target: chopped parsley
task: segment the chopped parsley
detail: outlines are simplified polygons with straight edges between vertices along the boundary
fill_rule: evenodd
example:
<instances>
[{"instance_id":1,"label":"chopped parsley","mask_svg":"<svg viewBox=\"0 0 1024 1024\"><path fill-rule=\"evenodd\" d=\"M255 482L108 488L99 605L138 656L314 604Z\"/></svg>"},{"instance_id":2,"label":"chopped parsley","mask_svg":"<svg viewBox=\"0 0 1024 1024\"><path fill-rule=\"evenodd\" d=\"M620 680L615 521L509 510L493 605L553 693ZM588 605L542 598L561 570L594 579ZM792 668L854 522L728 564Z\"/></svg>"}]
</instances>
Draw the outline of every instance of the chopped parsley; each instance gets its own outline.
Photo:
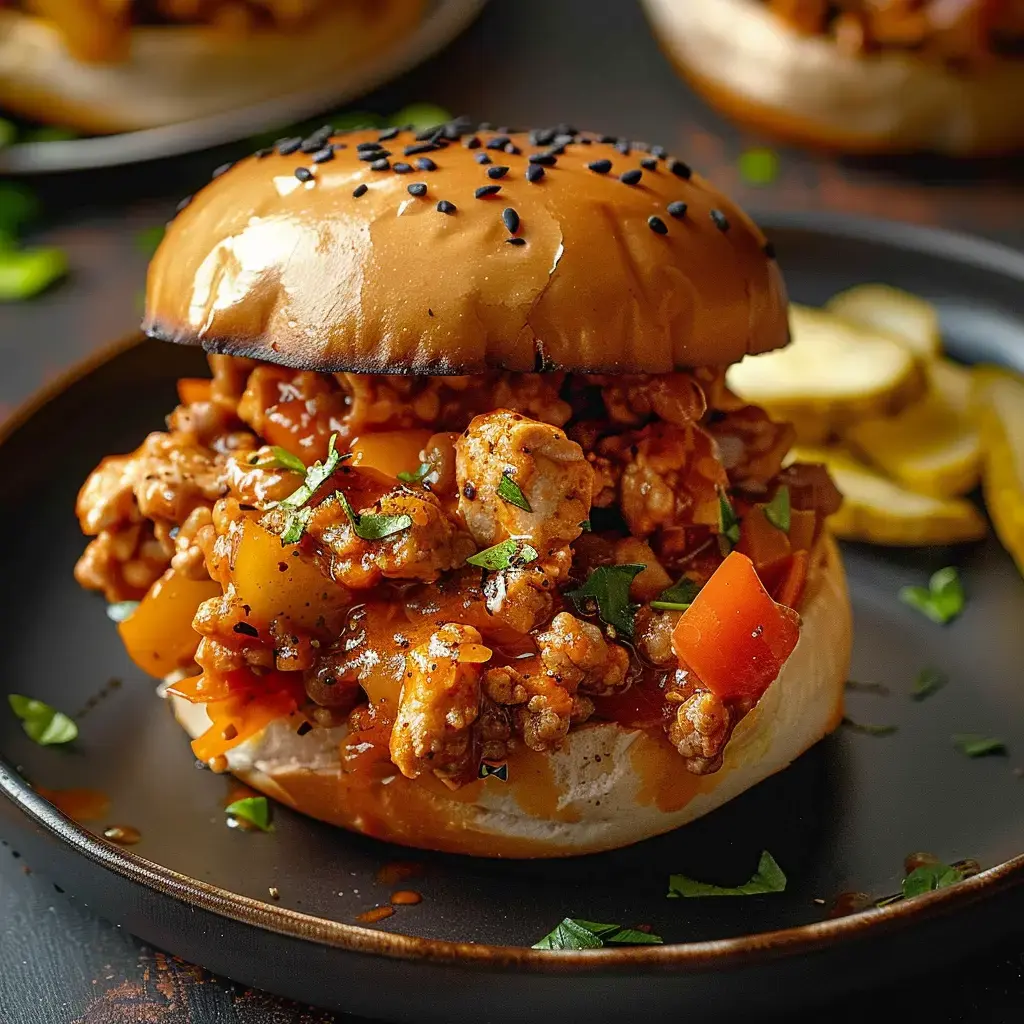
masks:
<instances>
[{"instance_id":1,"label":"chopped parsley","mask_svg":"<svg viewBox=\"0 0 1024 1024\"><path fill-rule=\"evenodd\" d=\"M663 944L663 939L659 936L637 929L624 928L615 924L605 924L569 918L567 916L553 930L532 946L536 949L558 951L575 951L601 948L607 945L640 945Z\"/></svg>"},{"instance_id":2,"label":"chopped parsley","mask_svg":"<svg viewBox=\"0 0 1024 1024\"><path fill-rule=\"evenodd\" d=\"M898 726L889 724L877 724L856 722L848 717L844 717L841 724L852 731L876 737L883 737L893 734L898 731Z\"/></svg>"},{"instance_id":3,"label":"chopped parsley","mask_svg":"<svg viewBox=\"0 0 1024 1024\"><path fill-rule=\"evenodd\" d=\"M641 564L625 564L623 565L601 566L593 570L582 586L565 594L581 614L597 613L601 620L611 627L620 635L631 638L633 634L635 617L640 605L630 603L629 596L632 580L647 567Z\"/></svg>"},{"instance_id":4,"label":"chopped parsley","mask_svg":"<svg viewBox=\"0 0 1024 1024\"><path fill-rule=\"evenodd\" d=\"M431 464L427 463L421 463L416 470L410 471L401 471L397 473L397 479L404 483L412 484L421 483L426 476L431 470Z\"/></svg>"},{"instance_id":5,"label":"chopped parsley","mask_svg":"<svg viewBox=\"0 0 1024 1024\"><path fill-rule=\"evenodd\" d=\"M746 183L753 186L760 187L768 185L775 181L779 174L780 162L777 153L767 148L759 147L744 151L740 156L738 162L739 173Z\"/></svg>"},{"instance_id":6,"label":"chopped parsley","mask_svg":"<svg viewBox=\"0 0 1024 1024\"><path fill-rule=\"evenodd\" d=\"M650 602L651 608L663 610L678 610L683 611L687 609L700 591L700 585L690 578L684 575L674 584L663 591L656 600Z\"/></svg>"},{"instance_id":7,"label":"chopped parsley","mask_svg":"<svg viewBox=\"0 0 1024 1024\"><path fill-rule=\"evenodd\" d=\"M920 701L925 699L942 689L948 682L948 677L936 669L926 667L919 672L912 687L910 695L913 700Z\"/></svg>"},{"instance_id":8,"label":"chopped parsley","mask_svg":"<svg viewBox=\"0 0 1024 1024\"><path fill-rule=\"evenodd\" d=\"M791 513L790 492L788 486L784 485L778 489L776 493L769 503L764 506L764 514L770 524L785 533L789 533L791 522Z\"/></svg>"},{"instance_id":9,"label":"chopped parsley","mask_svg":"<svg viewBox=\"0 0 1024 1024\"><path fill-rule=\"evenodd\" d=\"M482 550L466 559L466 564L480 567L492 571L499 571L511 568L516 568L534 561L539 557L537 550L529 544L515 538L510 538L486 549Z\"/></svg>"},{"instance_id":10,"label":"chopped parsley","mask_svg":"<svg viewBox=\"0 0 1024 1024\"><path fill-rule=\"evenodd\" d=\"M902 896L907 899L932 891L945 888L963 880L965 874L956 867L940 863L919 866L909 873L902 883Z\"/></svg>"},{"instance_id":11,"label":"chopped parsley","mask_svg":"<svg viewBox=\"0 0 1024 1024\"><path fill-rule=\"evenodd\" d=\"M740 521L737 516L728 495L724 489L719 489L719 540L724 553L730 552L740 540Z\"/></svg>"},{"instance_id":12,"label":"chopped parsley","mask_svg":"<svg viewBox=\"0 0 1024 1024\"><path fill-rule=\"evenodd\" d=\"M347 496L339 490L336 494L357 536L365 540L381 540L410 528L413 524L412 518L407 514L364 513L358 514L354 511Z\"/></svg>"},{"instance_id":13,"label":"chopped parsley","mask_svg":"<svg viewBox=\"0 0 1024 1024\"><path fill-rule=\"evenodd\" d=\"M254 796L240 799L228 804L225 808L225 812L231 817L245 822L264 832L274 831L270 819L270 807L266 796Z\"/></svg>"},{"instance_id":14,"label":"chopped parsley","mask_svg":"<svg viewBox=\"0 0 1024 1024\"><path fill-rule=\"evenodd\" d=\"M129 600L109 604L106 609L106 613L109 619L116 623L121 623L131 616L135 611L139 605L139 601Z\"/></svg>"},{"instance_id":15,"label":"chopped parsley","mask_svg":"<svg viewBox=\"0 0 1024 1024\"><path fill-rule=\"evenodd\" d=\"M299 457L279 446L272 446L270 455L261 459L258 454L254 454L249 460L249 465L255 468L272 469L283 469L305 474L308 468Z\"/></svg>"},{"instance_id":16,"label":"chopped parsley","mask_svg":"<svg viewBox=\"0 0 1024 1024\"><path fill-rule=\"evenodd\" d=\"M590 518L580 521L579 526L582 532L587 533L593 532Z\"/></svg>"},{"instance_id":17,"label":"chopped parsley","mask_svg":"<svg viewBox=\"0 0 1024 1024\"><path fill-rule=\"evenodd\" d=\"M1008 753L1007 747L1004 741L995 737L988 737L977 734L957 734L952 737L953 745L963 754L971 758L978 758L987 756L1004 755Z\"/></svg>"},{"instance_id":18,"label":"chopped parsley","mask_svg":"<svg viewBox=\"0 0 1024 1024\"><path fill-rule=\"evenodd\" d=\"M70 717L41 701L17 694L9 694L8 701L13 712L21 720L23 729L27 736L41 746L58 745L73 741L78 735L78 727Z\"/></svg>"},{"instance_id":19,"label":"chopped parsley","mask_svg":"<svg viewBox=\"0 0 1024 1024\"><path fill-rule=\"evenodd\" d=\"M322 462L318 460L311 467L304 468L305 476L303 483L286 498L275 506L284 513L284 528L280 534L282 545L297 543L303 535L313 512L306 504L330 477L343 459L351 457L350 454L341 455L335 448L337 434L332 434L329 440L327 459Z\"/></svg>"},{"instance_id":20,"label":"chopped parsley","mask_svg":"<svg viewBox=\"0 0 1024 1024\"><path fill-rule=\"evenodd\" d=\"M668 896L671 898L680 897L732 896L764 894L784 891L787 883L786 875L768 851L762 851L756 872L746 883L736 887L723 887L693 880L683 874L670 875Z\"/></svg>"},{"instance_id":21,"label":"chopped parsley","mask_svg":"<svg viewBox=\"0 0 1024 1024\"><path fill-rule=\"evenodd\" d=\"M532 506L519 486L512 478L509 470L505 470L497 487L497 495L508 503L513 505L527 512L533 512Z\"/></svg>"},{"instance_id":22,"label":"chopped parsley","mask_svg":"<svg viewBox=\"0 0 1024 1024\"><path fill-rule=\"evenodd\" d=\"M960 615L965 605L965 595L957 568L950 566L939 570L931 576L927 587L915 586L905 586L899 592L899 599L938 624L947 624Z\"/></svg>"}]
</instances>

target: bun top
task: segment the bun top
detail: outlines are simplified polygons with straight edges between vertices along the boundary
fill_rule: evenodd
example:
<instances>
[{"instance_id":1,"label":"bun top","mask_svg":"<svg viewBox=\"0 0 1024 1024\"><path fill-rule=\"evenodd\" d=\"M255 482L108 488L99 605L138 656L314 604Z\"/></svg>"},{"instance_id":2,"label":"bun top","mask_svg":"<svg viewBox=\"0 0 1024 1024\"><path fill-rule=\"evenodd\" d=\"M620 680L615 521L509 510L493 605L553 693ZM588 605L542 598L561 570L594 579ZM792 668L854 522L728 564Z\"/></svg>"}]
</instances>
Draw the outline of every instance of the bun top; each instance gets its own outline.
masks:
<instances>
[{"instance_id":1,"label":"bun top","mask_svg":"<svg viewBox=\"0 0 1024 1024\"><path fill-rule=\"evenodd\" d=\"M785 285L764 236L738 207L663 149L574 131L566 126L520 134L477 128L458 120L428 132L377 130L334 135L328 126L306 139L287 139L219 173L175 217L150 266L143 329L152 337L311 370L371 373L463 374L493 369L650 373L735 362L744 355L781 347L788 339Z\"/></svg>"}]
</instances>

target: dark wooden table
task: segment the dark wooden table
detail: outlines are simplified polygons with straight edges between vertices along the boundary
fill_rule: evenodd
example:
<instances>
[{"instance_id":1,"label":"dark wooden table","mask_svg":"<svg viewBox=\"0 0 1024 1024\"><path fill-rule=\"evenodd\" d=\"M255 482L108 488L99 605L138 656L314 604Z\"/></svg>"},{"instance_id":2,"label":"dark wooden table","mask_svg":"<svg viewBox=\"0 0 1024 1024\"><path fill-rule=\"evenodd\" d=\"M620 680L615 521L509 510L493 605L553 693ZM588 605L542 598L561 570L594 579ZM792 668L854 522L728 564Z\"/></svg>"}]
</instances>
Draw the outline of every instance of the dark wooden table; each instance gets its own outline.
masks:
<instances>
[{"instance_id":1,"label":"dark wooden table","mask_svg":"<svg viewBox=\"0 0 1024 1024\"><path fill-rule=\"evenodd\" d=\"M472 30L438 59L363 101L364 108L387 112L415 100L432 100L456 112L515 126L561 121L661 143L678 152L753 211L829 210L933 224L1024 246L1024 162L1008 161L963 167L923 160L882 163L842 161L779 150L781 172L771 184L756 187L742 180L737 161L742 151L761 142L724 125L677 81L652 40L637 6L626 0L495 0ZM233 985L141 944L59 893L7 847L0 847L0 1024L329 1024L335 1017ZM46 212L36 238L65 247L74 269L70 280L37 301L0 308L0 416L70 364L136 325L147 257L138 245L138 232L166 220L178 198L204 182L211 168L244 150L230 146L218 152L110 171L52 177L35 182ZM827 1010L830 1021L849 1022L887 1010L913 1006L915 1019L935 1024L992 1024L1024 1017L1023 936L956 970Z\"/></svg>"}]
</instances>

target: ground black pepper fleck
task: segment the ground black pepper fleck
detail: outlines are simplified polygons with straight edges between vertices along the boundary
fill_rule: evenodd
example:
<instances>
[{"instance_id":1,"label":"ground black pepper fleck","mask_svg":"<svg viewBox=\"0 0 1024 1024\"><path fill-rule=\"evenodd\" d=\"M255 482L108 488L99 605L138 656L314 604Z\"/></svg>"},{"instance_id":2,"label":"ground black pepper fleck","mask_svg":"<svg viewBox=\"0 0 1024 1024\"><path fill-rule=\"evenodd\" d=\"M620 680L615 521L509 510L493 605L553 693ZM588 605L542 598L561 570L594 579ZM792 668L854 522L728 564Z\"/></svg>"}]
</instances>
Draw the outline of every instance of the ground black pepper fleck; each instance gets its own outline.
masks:
<instances>
[{"instance_id":1,"label":"ground black pepper fleck","mask_svg":"<svg viewBox=\"0 0 1024 1024\"><path fill-rule=\"evenodd\" d=\"M258 637L259 633L257 629L249 623L239 621L232 628L234 633L244 635L251 637Z\"/></svg>"},{"instance_id":2,"label":"ground black pepper fleck","mask_svg":"<svg viewBox=\"0 0 1024 1024\"><path fill-rule=\"evenodd\" d=\"M312 180L314 176L312 172L307 167L299 167L294 170L294 175L299 181L304 183Z\"/></svg>"},{"instance_id":3,"label":"ground black pepper fleck","mask_svg":"<svg viewBox=\"0 0 1024 1024\"><path fill-rule=\"evenodd\" d=\"M446 200L440 200L437 204L436 209L443 214L454 214L458 208L454 204Z\"/></svg>"},{"instance_id":4,"label":"ground black pepper fleck","mask_svg":"<svg viewBox=\"0 0 1024 1024\"><path fill-rule=\"evenodd\" d=\"M641 180L643 172L638 169L631 169L622 173L618 179L623 183L629 185L637 185Z\"/></svg>"},{"instance_id":5,"label":"ground black pepper fleck","mask_svg":"<svg viewBox=\"0 0 1024 1024\"><path fill-rule=\"evenodd\" d=\"M477 188L474 193L476 199L481 199L496 195L501 189L501 185L485 185Z\"/></svg>"},{"instance_id":6,"label":"ground black pepper fleck","mask_svg":"<svg viewBox=\"0 0 1024 1024\"><path fill-rule=\"evenodd\" d=\"M353 193L353 197L357 198L362 196L368 191L368 187L365 183L361 183L354 189Z\"/></svg>"},{"instance_id":7,"label":"ground black pepper fleck","mask_svg":"<svg viewBox=\"0 0 1024 1024\"><path fill-rule=\"evenodd\" d=\"M496 165L488 168L486 173L489 178L494 179L499 179L504 177L508 172L510 168L508 166Z\"/></svg>"},{"instance_id":8,"label":"ground black pepper fleck","mask_svg":"<svg viewBox=\"0 0 1024 1024\"><path fill-rule=\"evenodd\" d=\"M298 736L303 736L312 731L313 725L308 721L304 721L299 726L296 732Z\"/></svg>"},{"instance_id":9,"label":"ground black pepper fleck","mask_svg":"<svg viewBox=\"0 0 1024 1024\"><path fill-rule=\"evenodd\" d=\"M427 184L420 182L412 183L406 187L409 194L417 197L421 197L427 193Z\"/></svg>"},{"instance_id":10,"label":"ground black pepper fleck","mask_svg":"<svg viewBox=\"0 0 1024 1024\"><path fill-rule=\"evenodd\" d=\"M713 208L710 212L710 216L715 225L720 231L724 233L729 231L731 225L725 214L721 211Z\"/></svg>"},{"instance_id":11,"label":"ground black pepper fleck","mask_svg":"<svg viewBox=\"0 0 1024 1024\"><path fill-rule=\"evenodd\" d=\"M667 205L667 211L673 218L681 219L685 217L688 209L688 204L682 201L673 201Z\"/></svg>"},{"instance_id":12,"label":"ground black pepper fleck","mask_svg":"<svg viewBox=\"0 0 1024 1024\"><path fill-rule=\"evenodd\" d=\"M531 164L527 169L526 174L527 181L534 183L539 182L545 175L545 171L543 166L535 164Z\"/></svg>"},{"instance_id":13,"label":"ground black pepper fleck","mask_svg":"<svg viewBox=\"0 0 1024 1024\"><path fill-rule=\"evenodd\" d=\"M654 232L665 236L668 232L667 225L660 218L655 215L653 215L648 218L647 224Z\"/></svg>"},{"instance_id":14,"label":"ground black pepper fleck","mask_svg":"<svg viewBox=\"0 0 1024 1024\"><path fill-rule=\"evenodd\" d=\"M502 220L509 233L513 235L517 233L520 226L520 217L515 209L508 207L503 210L502 215Z\"/></svg>"},{"instance_id":15,"label":"ground black pepper fleck","mask_svg":"<svg viewBox=\"0 0 1024 1024\"><path fill-rule=\"evenodd\" d=\"M601 159L588 163L588 169L599 174L607 174L612 168L612 162L608 159Z\"/></svg>"}]
</instances>

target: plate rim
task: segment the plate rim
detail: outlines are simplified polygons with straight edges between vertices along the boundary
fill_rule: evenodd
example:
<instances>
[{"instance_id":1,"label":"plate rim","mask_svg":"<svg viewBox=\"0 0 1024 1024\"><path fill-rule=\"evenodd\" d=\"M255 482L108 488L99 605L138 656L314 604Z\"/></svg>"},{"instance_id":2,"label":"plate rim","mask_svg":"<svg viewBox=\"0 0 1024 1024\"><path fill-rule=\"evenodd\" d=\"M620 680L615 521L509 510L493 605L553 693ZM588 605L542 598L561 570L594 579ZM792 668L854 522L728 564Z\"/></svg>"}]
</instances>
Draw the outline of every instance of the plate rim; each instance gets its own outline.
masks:
<instances>
[{"instance_id":1,"label":"plate rim","mask_svg":"<svg viewBox=\"0 0 1024 1024\"><path fill-rule=\"evenodd\" d=\"M301 90L255 104L185 121L145 129L52 142L19 143L0 150L0 173L34 175L127 166L163 158L180 156L238 142L261 131L313 117L336 104L347 104L421 65L458 37L481 13L488 0L435 0L435 5L408 34L361 66L341 87Z\"/></svg>"},{"instance_id":2,"label":"plate rim","mask_svg":"<svg viewBox=\"0 0 1024 1024\"><path fill-rule=\"evenodd\" d=\"M636 947L562 952L558 956L528 947L432 939L363 927L285 908L196 879L131 852L88 831L38 794L0 753L0 792L36 825L90 861L123 878L196 908L240 923L320 946L408 961L426 961L478 968L511 967L537 974L589 974L652 968L674 968L689 972L797 956L908 928L916 923L950 915L991 898L1024 881L1024 852L953 886L881 908L797 926L715 940ZM1003 244L946 229L832 213L765 212L754 218L763 229L811 232L853 241L872 242L953 260L1024 281L1024 253ZM76 363L29 397L0 426L0 445L50 401L75 382L145 339L134 331Z\"/></svg>"}]
</instances>

